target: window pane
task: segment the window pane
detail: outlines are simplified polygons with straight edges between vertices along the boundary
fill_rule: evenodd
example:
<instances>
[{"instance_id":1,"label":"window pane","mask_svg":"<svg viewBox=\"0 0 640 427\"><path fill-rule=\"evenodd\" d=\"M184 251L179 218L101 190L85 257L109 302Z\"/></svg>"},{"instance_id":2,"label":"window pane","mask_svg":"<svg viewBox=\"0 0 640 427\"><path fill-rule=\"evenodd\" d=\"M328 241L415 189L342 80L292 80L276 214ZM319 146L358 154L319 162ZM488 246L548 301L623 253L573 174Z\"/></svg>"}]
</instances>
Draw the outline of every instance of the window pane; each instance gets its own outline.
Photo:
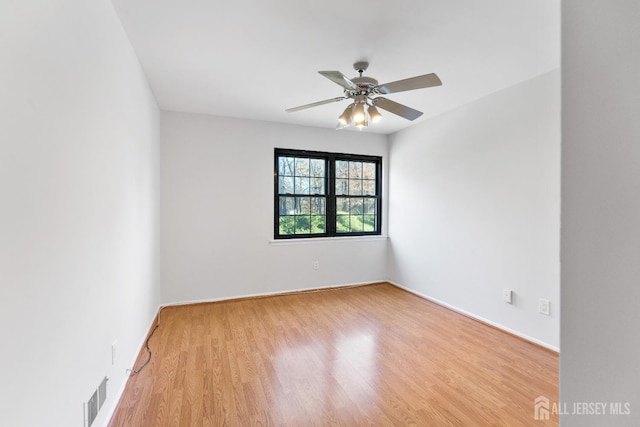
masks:
<instances>
[{"instance_id":1,"label":"window pane","mask_svg":"<svg viewBox=\"0 0 640 427\"><path fill-rule=\"evenodd\" d=\"M325 199L323 198L318 197L314 197L310 199L311 201L311 214L316 215L324 215L325 213Z\"/></svg>"},{"instance_id":2,"label":"window pane","mask_svg":"<svg viewBox=\"0 0 640 427\"><path fill-rule=\"evenodd\" d=\"M349 162L345 161L337 161L335 162L336 168L335 174L336 178L345 178L345 179L349 177Z\"/></svg>"},{"instance_id":3,"label":"window pane","mask_svg":"<svg viewBox=\"0 0 640 427\"><path fill-rule=\"evenodd\" d=\"M316 234L321 233L325 233L326 229L325 222L326 224L326 220L324 216L311 216L311 233Z\"/></svg>"},{"instance_id":4,"label":"window pane","mask_svg":"<svg viewBox=\"0 0 640 427\"><path fill-rule=\"evenodd\" d=\"M279 234L284 235L289 235L294 234L294 217L292 216L281 216L279 219Z\"/></svg>"},{"instance_id":5,"label":"window pane","mask_svg":"<svg viewBox=\"0 0 640 427\"><path fill-rule=\"evenodd\" d=\"M364 200L364 205L363 207L364 211L362 211L366 214L376 214L376 208L377 204L376 203L376 199L372 198L367 198L365 199Z\"/></svg>"},{"instance_id":6,"label":"window pane","mask_svg":"<svg viewBox=\"0 0 640 427\"><path fill-rule=\"evenodd\" d=\"M325 161L320 159L311 159L310 162L310 174L308 174L312 177L324 177L325 175Z\"/></svg>"},{"instance_id":7,"label":"window pane","mask_svg":"<svg viewBox=\"0 0 640 427\"><path fill-rule=\"evenodd\" d=\"M336 183L335 188L336 195L346 195L348 194L349 184L349 180L347 179L336 179Z\"/></svg>"},{"instance_id":8,"label":"window pane","mask_svg":"<svg viewBox=\"0 0 640 427\"><path fill-rule=\"evenodd\" d=\"M349 212L353 215L354 214L362 214L363 212L363 200L359 198L352 198L350 201L350 208Z\"/></svg>"},{"instance_id":9,"label":"window pane","mask_svg":"<svg viewBox=\"0 0 640 427\"><path fill-rule=\"evenodd\" d=\"M375 195L375 181L373 180L365 180L363 181L362 182L362 194L365 195Z\"/></svg>"},{"instance_id":10,"label":"window pane","mask_svg":"<svg viewBox=\"0 0 640 427\"><path fill-rule=\"evenodd\" d=\"M352 232L362 232L363 230L363 225L362 216L352 215L350 217L350 226L349 231Z\"/></svg>"},{"instance_id":11,"label":"window pane","mask_svg":"<svg viewBox=\"0 0 640 427\"><path fill-rule=\"evenodd\" d=\"M309 167L310 159L306 158L295 158L295 175L298 176L309 176Z\"/></svg>"},{"instance_id":12,"label":"window pane","mask_svg":"<svg viewBox=\"0 0 640 427\"><path fill-rule=\"evenodd\" d=\"M359 180L350 179L349 182L349 195L361 195L362 193L362 182L363 181Z\"/></svg>"},{"instance_id":13,"label":"window pane","mask_svg":"<svg viewBox=\"0 0 640 427\"><path fill-rule=\"evenodd\" d=\"M294 189L294 178L292 177L280 177L279 180L279 194L292 194Z\"/></svg>"},{"instance_id":14,"label":"window pane","mask_svg":"<svg viewBox=\"0 0 640 427\"><path fill-rule=\"evenodd\" d=\"M337 215L336 220L336 232L341 233L349 232L349 215Z\"/></svg>"},{"instance_id":15,"label":"window pane","mask_svg":"<svg viewBox=\"0 0 640 427\"><path fill-rule=\"evenodd\" d=\"M308 197L299 197L297 198L296 199L296 204L295 208L296 214L310 215L310 198Z\"/></svg>"},{"instance_id":16,"label":"window pane","mask_svg":"<svg viewBox=\"0 0 640 427\"><path fill-rule=\"evenodd\" d=\"M294 175L294 158L292 157L279 157L279 175L283 175L292 176Z\"/></svg>"},{"instance_id":17,"label":"window pane","mask_svg":"<svg viewBox=\"0 0 640 427\"><path fill-rule=\"evenodd\" d=\"M350 163L349 161L349 178L352 179L358 179L362 178L362 169L363 165L362 162L355 162L351 161Z\"/></svg>"},{"instance_id":18,"label":"window pane","mask_svg":"<svg viewBox=\"0 0 640 427\"><path fill-rule=\"evenodd\" d=\"M310 216L309 216L298 215L294 217L295 219L295 234L309 234L310 232Z\"/></svg>"},{"instance_id":19,"label":"window pane","mask_svg":"<svg viewBox=\"0 0 640 427\"><path fill-rule=\"evenodd\" d=\"M364 229L363 231L367 232L371 232L376 231L376 219L375 215L364 215L363 218L364 225Z\"/></svg>"},{"instance_id":20,"label":"window pane","mask_svg":"<svg viewBox=\"0 0 640 427\"><path fill-rule=\"evenodd\" d=\"M376 176L375 177L376 168L376 164L374 163L363 163L363 177L364 179L368 179L375 180Z\"/></svg>"},{"instance_id":21,"label":"window pane","mask_svg":"<svg viewBox=\"0 0 640 427\"><path fill-rule=\"evenodd\" d=\"M336 198L336 210L337 214L348 214L349 212L349 199L347 198Z\"/></svg>"},{"instance_id":22,"label":"window pane","mask_svg":"<svg viewBox=\"0 0 640 427\"><path fill-rule=\"evenodd\" d=\"M309 194L309 178L296 176L295 179L295 194Z\"/></svg>"},{"instance_id":23,"label":"window pane","mask_svg":"<svg viewBox=\"0 0 640 427\"><path fill-rule=\"evenodd\" d=\"M294 214L295 206L295 198L291 197L280 197L279 210L279 214L282 215L290 215Z\"/></svg>"},{"instance_id":24,"label":"window pane","mask_svg":"<svg viewBox=\"0 0 640 427\"><path fill-rule=\"evenodd\" d=\"M324 178L311 178L310 181L311 186L310 190L310 194L325 194L324 187Z\"/></svg>"}]
</instances>

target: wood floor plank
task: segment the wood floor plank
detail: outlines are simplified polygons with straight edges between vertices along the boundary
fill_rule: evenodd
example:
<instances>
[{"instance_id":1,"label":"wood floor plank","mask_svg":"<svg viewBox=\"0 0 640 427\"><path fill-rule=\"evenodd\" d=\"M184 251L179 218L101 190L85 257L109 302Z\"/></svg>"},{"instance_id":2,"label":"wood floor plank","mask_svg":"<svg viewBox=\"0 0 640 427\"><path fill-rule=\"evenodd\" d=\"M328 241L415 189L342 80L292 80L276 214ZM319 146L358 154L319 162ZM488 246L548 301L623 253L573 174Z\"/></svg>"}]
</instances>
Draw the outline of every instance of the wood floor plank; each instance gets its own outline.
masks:
<instances>
[{"instance_id":1,"label":"wood floor plank","mask_svg":"<svg viewBox=\"0 0 640 427\"><path fill-rule=\"evenodd\" d=\"M160 326L149 342L154 357L140 373L131 376L109 426L355 426L402 425L433 426L558 426L557 415L546 421L533 419L534 399L543 395L553 402L558 400L558 354L432 303L386 283L365 286L163 308L160 314ZM139 357L138 366L147 359L144 351Z\"/></svg>"}]
</instances>

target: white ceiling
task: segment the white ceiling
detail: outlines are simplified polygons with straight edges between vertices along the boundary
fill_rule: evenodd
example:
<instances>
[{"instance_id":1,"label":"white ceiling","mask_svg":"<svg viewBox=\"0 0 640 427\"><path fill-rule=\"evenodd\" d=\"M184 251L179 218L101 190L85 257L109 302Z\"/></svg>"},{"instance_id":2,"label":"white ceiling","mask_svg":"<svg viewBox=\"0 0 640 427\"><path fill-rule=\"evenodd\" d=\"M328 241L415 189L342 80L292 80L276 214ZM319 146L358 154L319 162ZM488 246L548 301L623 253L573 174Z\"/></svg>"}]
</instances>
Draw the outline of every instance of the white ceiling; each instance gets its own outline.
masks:
<instances>
[{"instance_id":1,"label":"white ceiling","mask_svg":"<svg viewBox=\"0 0 640 427\"><path fill-rule=\"evenodd\" d=\"M434 72L441 78L444 86L386 95L388 98L425 112L413 123L382 110L383 120L364 131L389 134L494 92L560 67L560 0L370 0L366 1L310 0L112 0L162 109L333 128L348 102L334 103L288 114L284 109L343 95L342 88L316 72L320 70L339 70L351 78L357 75L351 65L357 60L368 60L370 65L366 74L383 83Z\"/></svg>"}]
</instances>

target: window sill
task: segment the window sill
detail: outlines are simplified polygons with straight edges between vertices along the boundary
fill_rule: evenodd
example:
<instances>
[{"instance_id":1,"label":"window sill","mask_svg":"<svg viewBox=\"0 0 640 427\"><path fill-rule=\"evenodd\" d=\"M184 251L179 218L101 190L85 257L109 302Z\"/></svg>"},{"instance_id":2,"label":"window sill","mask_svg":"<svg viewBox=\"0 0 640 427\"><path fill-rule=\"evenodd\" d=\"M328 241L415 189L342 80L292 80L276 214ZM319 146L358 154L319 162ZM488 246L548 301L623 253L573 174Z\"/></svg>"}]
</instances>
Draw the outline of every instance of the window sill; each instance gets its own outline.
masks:
<instances>
[{"instance_id":1,"label":"window sill","mask_svg":"<svg viewBox=\"0 0 640 427\"><path fill-rule=\"evenodd\" d=\"M368 241L383 241L388 239L388 235L374 235L370 236L355 236L333 237L317 237L311 238L289 239L273 239L269 241L269 244L274 246L287 245L313 244L318 243L346 243Z\"/></svg>"}]
</instances>

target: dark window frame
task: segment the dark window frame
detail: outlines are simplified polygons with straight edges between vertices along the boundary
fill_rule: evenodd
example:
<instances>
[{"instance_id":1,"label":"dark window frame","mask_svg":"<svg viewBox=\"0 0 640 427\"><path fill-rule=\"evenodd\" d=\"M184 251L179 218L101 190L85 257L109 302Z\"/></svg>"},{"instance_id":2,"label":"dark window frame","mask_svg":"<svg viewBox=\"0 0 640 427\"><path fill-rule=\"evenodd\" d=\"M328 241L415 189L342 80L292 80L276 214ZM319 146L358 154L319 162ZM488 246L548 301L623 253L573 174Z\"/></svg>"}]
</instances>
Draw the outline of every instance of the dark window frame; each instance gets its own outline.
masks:
<instances>
[{"instance_id":1,"label":"dark window frame","mask_svg":"<svg viewBox=\"0 0 640 427\"><path fill-rule=\"evenodd\" d=\"M274 148L274 239L280 240L337 237L374 236L381 235L382 221L382 157L378 156L327 152L293 149ZM279 157L291 157L321 159L325 160L325 180L324 184L325 192L325 233L293 234L280 234L280 202L279 183ZM336 177L336 161L351 161L371 163L375 163L375 195L363 195L362 198L376 198L375 231L341 232L336 232L337 212L336 202L338 197L360 197L352 195L336 195L335 189ZM290 197L297 193L289 193Z\"/></svg>"}]
</instances>

